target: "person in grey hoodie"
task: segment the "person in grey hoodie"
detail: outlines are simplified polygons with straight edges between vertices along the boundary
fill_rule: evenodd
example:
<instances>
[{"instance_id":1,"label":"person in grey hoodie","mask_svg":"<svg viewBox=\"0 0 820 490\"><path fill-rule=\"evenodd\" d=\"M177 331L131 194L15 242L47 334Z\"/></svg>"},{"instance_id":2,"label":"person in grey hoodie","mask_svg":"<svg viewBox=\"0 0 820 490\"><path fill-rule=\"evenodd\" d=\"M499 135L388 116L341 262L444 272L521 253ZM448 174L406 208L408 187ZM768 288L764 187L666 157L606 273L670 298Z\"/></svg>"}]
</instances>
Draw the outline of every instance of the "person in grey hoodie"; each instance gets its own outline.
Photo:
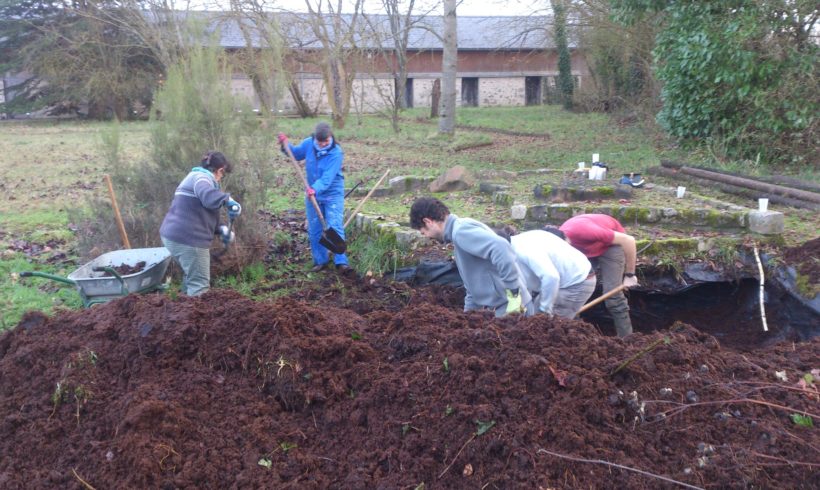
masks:
<instances>
[{"instance_id":1,"label":"person in grey hoodie","mask_svg":"<svg viewBox=\"0 0 820 490\"><path fill-rule=\"evenodd\" d=\"M485 224L469 218L462 218L450 213L448 208L439 199L424 197L416 200L410 209L410 221L411 227L418 230L425 236L445 243L453 242L455 261L466 290L464 311L487 309L494 310L497 318L512 313L523 313L530 315L534 313L531 297L524 283L510 243L499 236Z\"/></svg>"},{"instance_id":2,"label":"person in grey hoodie","mask_svg":"<svg viewBox=\"0 0 820 490\"><path fill-rule=\"evenodd\" d=\"M194 167L177 187L170 208L163 221L160 230L162 242L183 270L182 292L191 296L201 295L210 288L210 257L209 248L215 235L228 232L227 227L220 230L219 223L220 207L225 206L231 219L236 218L241 212L241 205L232 199L230 195L220 190L220 182L225 175L231 171L231 164L221 152L208 152L203 158L199 166ZM221 237L229 241L232 237Z\"/></svg>"}]
</instances>

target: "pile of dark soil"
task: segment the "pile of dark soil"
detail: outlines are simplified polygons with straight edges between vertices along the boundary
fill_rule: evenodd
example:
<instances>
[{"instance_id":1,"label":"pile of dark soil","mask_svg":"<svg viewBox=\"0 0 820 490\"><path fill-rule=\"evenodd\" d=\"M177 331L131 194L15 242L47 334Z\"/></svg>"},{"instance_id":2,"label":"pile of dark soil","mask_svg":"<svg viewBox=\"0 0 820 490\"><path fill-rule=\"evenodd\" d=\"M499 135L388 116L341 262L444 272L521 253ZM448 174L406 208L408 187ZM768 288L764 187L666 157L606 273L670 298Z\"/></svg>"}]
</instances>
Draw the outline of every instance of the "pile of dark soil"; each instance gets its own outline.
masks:
<instances>
[{"instance_id":1,"label":"pile of dark soil","mask_svg":"<svg viewBox=\"0 0 820 490\"><path fill-rule=\"evenodd\" d=\"M799 246L783 250L783 260L789 264L793 264L798 273L807 277L810 284L816 284L820 283L820 236Z\"/></svg>"},{"instance_id":2,"label":"pile of dark soil","mask_svg":"<svg viewBox=\"0 0 820 490\"><path fill-rule=\"evenodd\" d=\"M135 274L142 271L146 265L146 261L141 261L133 266L127 264L123 264L111 268L118 274L121 276ZM113 274L107 271L101 277L113 277Z\"/></svg>"},{"instance_id":3,"label":"pile of dark soil","mask_svg":"<svg viewBox=\"0 0 820 490\"><path fill-rule=\"evenodd\" d=\"M811 488L820 462L820 431L794 423L804 414L818 422L818 390L802 377L817 366L820 339L800 344L780 344L751 354L722 349L714 338L679 323L669 331L620 339L602 336L588 323L540 317L495 319L488 314L461 312L457 294L444 288L416 289L327 273L324 284L342 283L322 294L321 283L303 295L258 303L231 291L213 291L200 298L170 299L161 295L133 295L87 310L63 313L51 318L31 312L12 330L0 336L0 488L194 488L418 488L423 483L429 488L672 488L671 479L697 487ZM635 356L634 360L612 376L617 367Z\"/></svg>"}]
</instances>

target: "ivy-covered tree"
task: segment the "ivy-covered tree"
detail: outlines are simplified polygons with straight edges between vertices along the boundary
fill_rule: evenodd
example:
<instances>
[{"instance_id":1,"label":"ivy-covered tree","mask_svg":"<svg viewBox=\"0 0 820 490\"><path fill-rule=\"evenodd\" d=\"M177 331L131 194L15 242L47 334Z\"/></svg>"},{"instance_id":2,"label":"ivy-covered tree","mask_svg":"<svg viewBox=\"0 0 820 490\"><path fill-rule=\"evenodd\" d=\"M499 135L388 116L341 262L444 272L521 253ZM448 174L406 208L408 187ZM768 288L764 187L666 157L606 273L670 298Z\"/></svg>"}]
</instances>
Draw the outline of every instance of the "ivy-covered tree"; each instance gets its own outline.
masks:
<instances>
[{"instance_id":1,"label":"ivy-covered tree","mask_svg":"<svg viewBox=\"0 0 820 490\"><path fill-rule=\"evenodd\" d=\"M647 13L661 12L663 24L657 36L654 55L657 76L664 85L661 94L663 106L656 119L673 135L680 138L708 138L724 147L728 155L770 161L817 161L817 137L820 91L817 84L818 46L810 36L820 13L814 0L611 0L618 17L623 22L632 22Z\"/></svg>"},{"instance_id":2,"label":"ivy-covered tree","mask_svg":"<svg viewBox=\"0 0 820 490\"><path fill-rule=\"evenodd\" d=\"M567 7L564 0L551 0L553 13L554 36L556 48L558 52L558 87L561 94L562 102L565 109L571 110L573 106L573 95L574 83L571 71L571 58L568 46L567 31Z\"/></svg>"}]
</instances>

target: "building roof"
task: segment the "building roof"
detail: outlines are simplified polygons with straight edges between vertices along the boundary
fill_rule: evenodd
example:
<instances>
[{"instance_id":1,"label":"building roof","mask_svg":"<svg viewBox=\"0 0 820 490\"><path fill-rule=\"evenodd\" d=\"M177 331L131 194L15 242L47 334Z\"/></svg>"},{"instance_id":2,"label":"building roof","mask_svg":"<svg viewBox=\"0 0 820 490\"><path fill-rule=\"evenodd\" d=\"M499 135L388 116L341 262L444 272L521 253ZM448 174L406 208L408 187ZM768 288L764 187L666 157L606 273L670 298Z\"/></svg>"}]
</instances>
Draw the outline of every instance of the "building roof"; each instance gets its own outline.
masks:
<instances>
[{"instance_id":1,"label":"building roof","mask_svg":"<svg viewBox=\"0 0 820 490\"><path fill-rule=\"evenodd\" d=\"M537 50L554 48L551 17L545 16L519 16L497 17L459 16L457 20L458 50ZM228 14L207 13L210 32L219 32L220 45L225 48L247 48L243 25L253 47L262 47L266 45L257 27L258 23L250 18L239 19ZM392 46L389 35L389 19L387 15L365 14L356 19L360 30L355 37L357 47L364 49L373 49ZM414 17L408 41L408 50L442 50L442 41L437 35L443 33L443 16ZM307 49L322 47L307 24L311 14L281 13L275 15L291 46ZM342 29L346 29L353 18L350 14L341 14ZM273 14L262 21L269 26L273 25ZM326 26L333 32L329 16ZM574 49L575 43L570 39L570 47ZM374 29L361 29L372 25Z\"/></svg>"}]
</instances>

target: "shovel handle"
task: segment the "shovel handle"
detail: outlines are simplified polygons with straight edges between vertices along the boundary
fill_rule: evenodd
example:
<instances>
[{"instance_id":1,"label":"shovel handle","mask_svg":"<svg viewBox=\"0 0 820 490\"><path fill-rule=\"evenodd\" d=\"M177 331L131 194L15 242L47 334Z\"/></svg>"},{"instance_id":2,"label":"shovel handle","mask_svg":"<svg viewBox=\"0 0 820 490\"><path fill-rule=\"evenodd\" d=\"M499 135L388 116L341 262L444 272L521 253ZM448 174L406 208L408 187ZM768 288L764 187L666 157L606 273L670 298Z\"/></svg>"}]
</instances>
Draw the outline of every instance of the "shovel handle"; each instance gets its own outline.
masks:
<instances>
[{"instance_id":1,"label":"shovel handle","mask_svg":"<svg viewBox=\"0 0 820 490\"><path fill-rule=\"evenodd\" d=\"M306 193L309 186L307 179L295 158L290 147L289 143L285 143L283 146L288 156L290 161L303 181ZM328 228L315 196L311 195L309 198L320 220L324 231Z\"/></svg>"},{"instance_id":2,"label":"shovel handle","mask_svg":"<svg viewBox=\"0 0 820 490\"><path fill-rule=\"evenodd\" d=\"M603 301L617 294L626 288L623 284L619 286L604 294L592 301L586 304L581 308L579 309L578 314L579 314L589 309Z\"/></svg>"},{"instance_id":3,"label":"shovel handle","mask_svg":"<svg viewBox=\"0 0 820 490\"><path fill-rule=\"evenodd\" d=\"M358 212L371 195L372 195L389 173L391 169L388 169L376 183L372 189L368 193L357 206L350 215L345 223L344 222L343 228L346 228L354 218Z\"/></svg>"}]
</instances>

